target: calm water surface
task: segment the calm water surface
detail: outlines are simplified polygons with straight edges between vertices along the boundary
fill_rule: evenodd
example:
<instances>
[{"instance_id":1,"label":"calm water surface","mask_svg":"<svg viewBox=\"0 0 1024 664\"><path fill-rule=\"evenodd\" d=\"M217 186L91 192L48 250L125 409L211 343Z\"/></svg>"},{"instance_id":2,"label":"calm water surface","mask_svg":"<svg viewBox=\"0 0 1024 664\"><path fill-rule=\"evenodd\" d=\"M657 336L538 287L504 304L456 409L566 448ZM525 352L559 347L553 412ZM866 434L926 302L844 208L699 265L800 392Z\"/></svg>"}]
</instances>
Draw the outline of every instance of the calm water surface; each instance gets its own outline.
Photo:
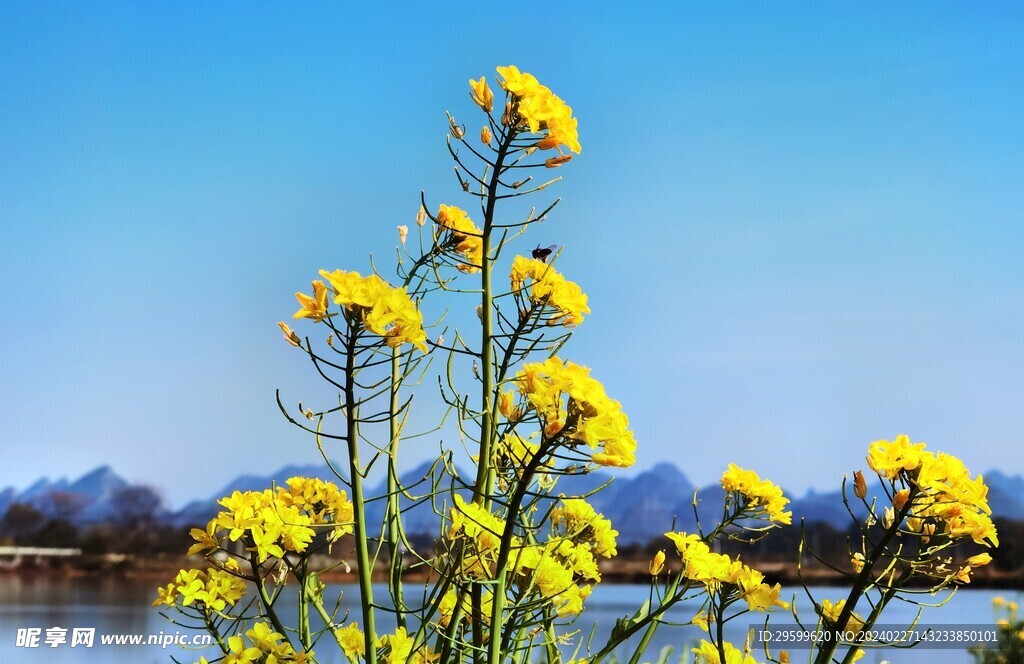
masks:
<instances>
[{"instance_id":1,"label":"calm water surface","mask_svg":"<svg viewBox=\"0 0 1024 664\"><path fill-rule=\"evenodd\" d=\"M0 662L25 663L169 664L172 655L184 662L195 662L201 654L216 655L216 651L187 651L177 647L100 645L100 634L171 634L180 629L167 622L150 604L155 595L153 582L113 578L101 580L81 579L70 581L45 578L23 578L0 575ZM576 626L586 632L596 623L595 644L600 643L619 617L633 613L649 592L647 586L607 585L597 589L587 603L586 622ZM935 624L990 624L993 620L991 599L998 594L1010 597L1016 594L987 590L962 590L942 609L926 610L923 621ZM96 628L96 642L91 649L65 644L57 647L19 648L16 644L17 629L29 627L56 627L71 628ZM887 659L896 664L969 664L972 660L965 651L947 650L870 651L860 664L875 664ZM677 651L670 661L677 662L679 653L693 645L696 629L664 627L657 632L645 659L654 661L661 648L671 645ZM910 622L916 613L916 606L893 604L886 623ZM330 598L342 591L342 607L356 611L356 588L339 585L329 588ZM341 658L333 654L332 642L324 641L317 650L323 663L341 663ZM675 607L669 618L685 622L695 613L697 605ZM730 639L740 643L750 622L741 619L726 633ZM821 588L814 591L817 598L839 598L846 593ZM294 624L294 611L285 611L286 618ZM788 622L784 613L772 622ZM806 661L797 655L792 662ZM384 596L387 590L381 586L379 593ZM619 655L629 655L625 647Z\"/></svg>"}]
</instances>

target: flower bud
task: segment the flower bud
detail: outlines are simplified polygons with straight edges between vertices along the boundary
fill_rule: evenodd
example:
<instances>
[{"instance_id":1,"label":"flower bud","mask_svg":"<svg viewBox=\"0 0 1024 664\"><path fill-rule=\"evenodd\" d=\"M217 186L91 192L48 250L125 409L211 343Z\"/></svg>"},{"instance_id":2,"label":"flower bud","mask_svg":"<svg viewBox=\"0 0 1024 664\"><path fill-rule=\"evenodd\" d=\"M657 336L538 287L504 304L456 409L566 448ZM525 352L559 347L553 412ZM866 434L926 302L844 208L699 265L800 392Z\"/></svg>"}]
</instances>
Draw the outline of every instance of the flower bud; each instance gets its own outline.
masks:
<instances>
[{"instance_id":1,"label":"flower bud","mask_svg":"<svg viewBox=\"0 0 1024 664\"><path fill-rule=\"evenodd\" d=\"M865 560L863 554L858 552L852 556L851 561L852 566L855 572L859 574L862 570L865 564Z\"/></svg>"},{"instance_id":2,"label":"flower bud","mask_svg":"<svg viewBox=\"0 0 1024 664\"><path fill-rule=\"evenodd\" d=\"M405 245L408 233L408 226L404 225L398 225L397 228L399 235L400 240L403 245Z\"/></svg>"},{"instance_id":3,"label":"flower bud","mask_svg":"<svg viewBox=\"0 0 1024 664\"><path fill-rule=\"evenodd\" d=\"M573 155L569 154L565 154L550 158L545 161L545 168L556 168L566 163L571 160Z\"/></svg>"},{"instance_id":4,"label":"flower bud","mask_svg":"<svg viewBox=\"0 0 1024 664\"><path fill-rule=\"evenodd\" d=\"M552 420L544 427L544 434L546 438L551 439L558 435L560 431L564 428L565 424L562 420Z\"/></svg>"},{"instance_id":5,"label":"flower bud","mask_svg":"<svg viewBox=\"0 0 1024 664\"><path fill-rule=\"evenodd\" d=\"M447 116L449 120L450 130L451 134L457 139L461 139L464 135L464 131L457 123L454 117L448 112Z\"/></svg>"},{"instance_id":6,"label":"flower bud","mask_svg":"<svg viewBox=\"0 0 1024 664\"><path fill-rule=\"evenodd\" d=\"M781 650L779 653L779 664L789 664L790 660L788 650Z\"/></svg>"},{"instance_id":7,"label":"flower bud","mask_svg":"<svg viewBox=\"0 0 1024 664\"><path fill-rule=\"evenodd\" d=\"M649 564L649 571L652 576L657 576L663 570L666 556L664 550L659 550Z\"/></svg>"},{"instance_id":8,"label":"flower bud","mask_svg":"<svg viewBox=\"0 0 1024 664\"><path fill-rule=\"evenodd\" d=\"M469 84L471 89L471 96L474 102L486 112L490 113L493 108L493 102L494 96L492 91L488 85L485 77L481 77L480 81L469 80Z\"/></svg>"},{"instance_id":9,"label":"flower bud","mask_svg":"<svg viewBox=\"0 0 1024 664\"><path fill-rule=\"evenodd\" d=\"M902 489L895 494L893 498L893 506L897 511L903 509L909 499L910 489Z\"/></svg>"},{"instance_id":10,"label":"flower bud","mask_svg":"<svg viewBox=\"0 0 1024 664\"><path fill-rule=\"evenodd\" d=\"M286 341L293 346L298 347L301 341L297 334L285 323L283 322L279 322L279 326L283 333Z\"/></svg>"},{"instance_id":11,"label":"flower bud","mask_svg":"<svg viewBox=\"0 0 1024 664\"><path fill-rule=\"evenodd\" d=\"M979 567L987 565L993 560L989 553L985 552L969 557L966 562L970 567Z\"/></svg>"},{"instance_id":12,"label":"flower bud","mask_svg":"<svg viewBox=\"0 0 1024 664\"><path fill-rule=\"evenodd\" d=\"M883 524L886 529L889 529L893 524L895 520L895 510L891 507L886 507L883 518Z\"/></svg>"},{"instance_id":13,"label":"flower bud","mask_svg":"<svg viewBox=\"0 0 1024 664\"><path fill-rule=\"evenodd\" d=\"M493 137L489 127L484 126L481 131L480 138L482 143L486 145L490 145L492 141Z\"/></svg>"},{"instance_id":14,"label":"flower bud","mask_svg":"<svg viewBox=\"0 0 1024 664\"><path fill-rule=\"evenodd\" d=\"M863 499L866 495L866 482L861 471L857 470L854 474L854 493L857 498Z\"/></svg>"},{"instance_id":15,"label":"flower bud","mask_svg":"<svg viewBox=\"0 0 1024 664\"><path fill-rule=\"evenodd\" d=\"M424 226L426 218L426 213L425 209L421 206L418 211L416 217L416 224L421 227Z\"/></svg>"},{"instance_id":16,"label":"flower bud","mask_svg":"<svg viewBox=\"0 0 1024 664\"><path fill-rule=\"evenodd\" d=\"M535 145L535 147L542 150L553 149L557 148L560 143L558 139L552 137L550 133L543 138L539 140Z\"/></svg>"},{"instance_id":17,"label":"flower bud","mask_svg":"<svg viewBox=\"0 0 1024 664\"><path fill-rule=\"evenodd\" d=\"M510 419L510 417L513 413L515 409L514 404L514 395L512 391L508 391L501 394L499 398L499 411L506 419Z\"/></svg>"},{"instance_id":18,"label":"flower bud","mask_svg":"<svg viewBox=\"0 0 1024 664\"><path fill-rule=\"evenodd\" d=\"M502 125L507 127L512 125L513 108L511 102L507 100L504 112L503 112L501 119Z\"/></svg>"}]
</instances>

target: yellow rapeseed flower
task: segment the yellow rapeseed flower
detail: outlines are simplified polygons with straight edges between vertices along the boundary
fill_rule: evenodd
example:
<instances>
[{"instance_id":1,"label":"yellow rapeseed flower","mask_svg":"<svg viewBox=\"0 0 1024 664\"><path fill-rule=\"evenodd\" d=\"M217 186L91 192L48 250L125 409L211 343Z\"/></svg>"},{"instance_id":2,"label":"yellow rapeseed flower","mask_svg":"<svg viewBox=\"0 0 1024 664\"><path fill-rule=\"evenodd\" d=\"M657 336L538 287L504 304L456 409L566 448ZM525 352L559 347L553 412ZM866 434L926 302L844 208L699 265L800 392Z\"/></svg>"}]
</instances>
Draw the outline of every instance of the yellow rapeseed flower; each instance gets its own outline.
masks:
<instances>
[{"instance_id":1,"label":"yellow rapeseed flower","mask_svg":"<svg viewBox=\"0 0 1024 664\"><path fill-rule=\"evenodd\" d=\"M407 342L423 352L427 352L426 335L423 329L423 318L415 303L409 296L404 287L393 287L376 275L362 276L357 272L337 270L330 272L321 269L320 274L328 281L336 303L342 306L351 320L359 321L369 331L384 338L387 345L393 349Z\"/></svg>"},{"instance_id":2,"label":"yellow rapeseed flower","mask_svg":"<svg viewBox=\"0 0 1024 664\"><path fill-rule=\"evenodd\" d=\"M470 78L469 83L472 100L486 112L490 113L493 108L493 104L494 96L487 82L485 77L481 77L478 82Z\"/></svg>"},{"instance_id":3,"label":"yellow rapeseed flower","mask_svg":"<svg viewBox=\"0 0 1024 664\"><path fill-rule=\"evenodd\" d=\"M762 480L756 472L738 467L735 463L730 465L721 478L721 486L725 491L741 495L744 499L744 507L762 508L771 521L783 524L791 524L792 514L784 509L790 501L785 497L781 488L767 480Z\"/></svg>"},{"instance_id":4,"label":"yellow rapeseed flower","mask_svg":"<svg viewBox=\"0 0 1024 664\"><path fill-rule=\"evenodd\" d=\"M652 576L657 576L664 568L666 555L664 550L659 550L652 559L649 564L649 571Z\"/></svg>"},{"instance_id":5,"label":"yellow rapeseed flower","mask_svg":"<svg viewBox=\"0 0 1024 664\"><path fill-rule=\"evenodd\" d=\"M466 273L474 273L479 271L483 260L483 253L482 230L474 224L465 211L455 206L441 204L436 216L438 224L444 230L444 236L438 239L439 246L458 255L464 259L456 266L460 271Z\"/></svg>"},{"instance_id":6,"label":"yellow rapeseed flower","mask_svg":"<svg viewBox=\"0 0 1024 664\"><path fill-rule=\"evenodd\" d=\"M357 623L353 622L348 625L337 630L337 637L346 656L352 661L356 661L365 654L365 640L364 635Z\"/></svg>"},{"instance_id":7,"label":"yellow rapeseed flower","mask_svg":"<svg viewBox=\"0 0 1024 664\"><path fill-rule=\"evenodd\" d=\"M567 441L583 443L593 450L591 460L598 465L628 467L635 463L636 442L620 403L608 397L602 384L591 377L588 368L553 357L542 362L525 364L513 380L520 394L526 398L527 405L540 419L542 428L550 438L558 436Z\"/></svg>"},{"instance_id":8,"label":"yellow rapeseed flower","mask_svg":"<svg viewBox=\"0 0 1024 664\"><path fill-rule=\"evenodd\" d=\"M591 313L587 296L577 284L566 279L550 265L540 260L517 255L514 259L510 273L511 289L517 293L522 293L533 303L541 307L547 307L555 311L555 315L548 324L560 324L568 326L575 326L581 323L585 314Z\"/></svg>"},{"instance_id":9,"label":"yellow rapeseed flower","mask_svg":"<svg viewBox=\"0 0 1024 664\"><path fill-rule=\"evenodd\" d=\"M521 72L516 66L497 67L500 78L499 83L513 98L511 109L524 127L534 134L546 129L546 133L535 146L541 149L553 149L565 146L574 152L579 153L581 148L578 138L578 121L572 115L572 108L529 73Z\"/></svg>"},{"instance_id":10,"label":"yellow rapeseed flower","mask_svg":"<svg viewBox=\"0 0 1024 664\"><path fill-rule=\"evenodd\" d=\"M608 558L617 556L616 541L619 532L613 529L611 521L598 512L583 498L567 498L562 495L559 505L551 511L551 524L557 536L568 538L577 543L586 543L592 546L595 555Z\"/></svg>"},{"instance_id":11,"label":"yellow rapeseed flower","mask_svg":"<svg viewBox=\"0 0 1024 664\"><path fill-rule=\"evenodd\" d=\"M300 292L296 292L295 296L300 305L300 309L293 315L293 319L308 318L318 323L328 316L327 288L323 281L317 280L312 281L313 296L306 295Z\"/></svg>"},{"instance_id":12,"label":"yellow rapeseed flower","mask_svg":"<svg viewBox=\"0 0 1024 664\"><path fill-rule=\"evenodd\" d=\"M726 658L724 662L721 660L719 651L717 645L702 639L698 647L691 650L695 655L695 664L757 664L756 660L748 653L743 650L737 648L729 642L722 643Z\"/></svg>"}]
</instances>

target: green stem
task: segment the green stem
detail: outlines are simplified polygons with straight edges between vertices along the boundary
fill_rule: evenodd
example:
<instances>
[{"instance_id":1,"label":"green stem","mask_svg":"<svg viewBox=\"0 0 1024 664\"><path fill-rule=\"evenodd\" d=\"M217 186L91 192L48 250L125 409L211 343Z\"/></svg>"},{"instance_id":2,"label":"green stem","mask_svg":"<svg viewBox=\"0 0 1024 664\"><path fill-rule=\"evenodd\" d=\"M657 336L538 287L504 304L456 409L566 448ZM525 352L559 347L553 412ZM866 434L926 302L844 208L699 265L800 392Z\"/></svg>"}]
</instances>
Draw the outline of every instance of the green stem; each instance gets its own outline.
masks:
<instances>
[{"instance_id":1,"label":"green stem","mask_svg":"<svg viewBox=\"0 0 1024 664\"><path fill-rule=\"evenodd\" d=\"M535 472L549 451L546 440L542 440L537 451L530 460L525 469L513 495L509 502L506 521L500 544L496 565L495 582L493 586L492 609L490 622L492 630L500 630L504 622L503 618L506 595L507 571L515 525L515 518L519 513L521 505ZM488 651L488 663L493 664L499 662L502 656L502 645L505 639L497 639L493 632ZM512 628L511 623L505 628L508 634Z\"/></svg>"},{"instance_id":2,"label":"green stem","mask_svg":"<svg viewBox=\"0 0 1024 664\"><path fill-rule=\"evenodd\" d=\"M266 615L276 631L282 635L285 640L290 644L290 640L283 624L280 620L273 605L274 603L266 589L263 578L260 573L260 565L257 553L252 552L250 556L250 564L252 568L254 585L255 585Z\"/></svg>"},{"instance_id":3,"label":"green stem","mask_svg":"<svg viewBox=\"0 0 1024 664\"><path fill-rule=\"evenodd\" d=\"M904 506L896 512L892 525L885 532L882 538L869 554L862 569L857 578L835 623L835 631L844 632L853 613L857 602L873 582L872 573L874 566L886 551L886 547L899 531L901 525L906 516L910 511L917 493L917 488L912 486L907 500ZM826 664L832 661L833 656L839 645L836 640L832 639L820 650L814 660L814 664Z\"/></svg>"},{"instance_id":4,"label":"green stem","mask_svg":"<svg viewBox=\"0 0 1024 664\"><path fill-rule=\"evenodd\" d=\"M397 348L392 350L391 370L389 433L390 437L388 452L388 476L387 481L388 501L387 546L389 551L390 561L389 590L394 604L397 627L405 627L403 590L402 589L402 556L400 550L401 535L400 530L400 511L397 476L397 461L400 426L398 421L400 369L399 352Z\"/></svg>"},{"instance_id":5,"label":"green stem","mask_svg":"<svg viewBox=\"0 0 1024 664\"><path fill-rule=\"evenodd\" d=\"M359 461L357 403L355 393L355 361L357 337L357 330L350 324L347 341L346 356L345 386L344 391L346 419L346 436L350 465L350 482L353 494L352 498L354 510L354 533L360 591L360 597L367 662L376 662L376 638L372 591L372 565L369 554L365 514L365 502L362 483L362 472Z\"/></svg>"},{"instance_id":6,"label":"green stem","mask_svg":"<svg viewBox=\"0 0 1024 664\"><path fill-rule=\"evenodd\" d=\"M229 654L229 649L218 629L215 626L207 608L204 612L204 620L207 630L215 639L218 645L224 654Z\"/></svg>"},{"instance_id":7,"label":"green stem","mask_svg":"<svg viewBox=\"0 0 1024 664\"><path fill-rule=\"evenodd\" d=\"M299 577L300 587L298 595L298 622L299 638L304 650L308 652L310 650L312 641L309 619L308 590L310 579L306 574L307 568L307 561L303 559L300 566L300 572Z\"/></svg>"},{"instance_id":8,"label":"green stem","mask_svg":"<svg viewBox=\"0 0 1024 664\"><path fill-rule=\"evenodd\" d=\"M320 598L310 596L311 603L339 646L345 648L341 637L340 630L334 622L332 617L325 609Z\"/></svg>"},{"instance_id":9,"label":"green stem","mask_svg":"<svg viewBox=\"0 0 1024 664\"><path fill-rule=\"evenodd\" d=\"M491 457L495 430L493 422L493 371L492 352L493 296L491 282L491 235L500 175L504 159L516 133L510 128L505 134L498 148L494 166L488 186L482 235L481 269L482 289L481 312L482 332L480 354L481 352L482 406L480 450L478 471L475 487L476 495L474 499L485 507L489 506L489 500L493 485L493 470L491 466Z\"/></svg>"},{"instance_id":10,"label":"green stem","mask_svg":"<svg viewBox=\"0 0 1024 664\"><path fill-rule=\"evenodd\" d=\"M478 473L476 478L474 501L488 509L494 481L494 474L491 461L496 430L494 425L493 408L494 377L492 351L493 297L491 281L491 236L500 175L504 159L516 132L510 128L505 133L498 148L488 187L481 241L482 245L481 256L481 319L482 327L480 353L481 357L481 428ZM471 589L474 662L479 662L483 651L482 614L481 592L476 585ZM493 664L498 661L500 643L492 636L489 651L489 661ZM492 620L492 630L499 629L501 613L498 612L499 620ZM494 606L503 606L496 589L494 599ZM503 600L504 584L499 587Z\"/></svg>"},{"instance_id":11,"label":"green stem","mask_svg":"<svg viewBox=\"0 0 1024 664\"><path fill-rule=\"evenodd\" d=\"M628 664L637 664L648 646L656 630L661 623L659 620L652 620L648 625L637 649L631 658ZM681 575L675 577L666 591L666 597L675 595Z\"/></svg>"}]
</instances>

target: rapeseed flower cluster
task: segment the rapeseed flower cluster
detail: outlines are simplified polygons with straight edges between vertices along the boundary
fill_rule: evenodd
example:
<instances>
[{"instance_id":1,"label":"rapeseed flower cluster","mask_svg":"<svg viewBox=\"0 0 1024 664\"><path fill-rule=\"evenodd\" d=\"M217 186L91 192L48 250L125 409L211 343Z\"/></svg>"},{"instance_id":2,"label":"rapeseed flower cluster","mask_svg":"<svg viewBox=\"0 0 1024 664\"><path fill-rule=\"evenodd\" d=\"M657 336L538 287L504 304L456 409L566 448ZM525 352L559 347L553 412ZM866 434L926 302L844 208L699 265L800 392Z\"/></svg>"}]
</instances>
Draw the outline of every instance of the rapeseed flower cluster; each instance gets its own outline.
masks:
<instances>
[{"instance_id":1,"label":"rapeseed flower cluster","mask_svg":"<svg viewBox=\"0 0 1024 664\"><path fill-rule=\"evenodd\" d=\"M915 490L902 489L894 495L894 507L898 510L912 500L907 516L907 528L926 537L943 534L953 540L968 539L987 547L998 546L998 534L991 518L991 510L987 499L988 489L981 474L974 478L959 458L945 453L928 451L924 443L912 443L907 435L900 435L894 441L880 440L870 444L867 460L869 467L881 477L891 481L899 480Z\"/></svg>"},{"instance_id":2,"label":"rapeseed flower cluster","mask_svg":"<svg viewBox=\"0 0 1024 664\"><path fill-rule=\"evenodd\" d=\"M550 518L556 536L564 537L575 541L589 544L593 549L594 554L601 557L611 558L617 555L616 542L618 531L613 528L611 521L600 514L586 500L579 498L566 498L562 496L559 505L552 510Z\"/></svg>"},{"instance_id":3,"label":"rapeseed flower cluster","mask_svg":"<svg viewBox=\"0 0 1024 664\"><path fill-rule=\"evenodd\" d=\"M770 585L766 584L762 573L725 554L712 552L709 546L699 535L682 532L669 532L664 535L674 542L682 563L682 573L685 578L704 585L708 593L721 592L725 595L734 594L745 600L750 610L765 611L775 606L787 608L789 604L779 599L781 584Z\"/></svg>"},{"instance_id":4,"label":"rapeseed flower cluster","mask_svg":"<svg viewBox=\"0 0 1024 664\"><path fill-rule=\"evenodd\" d=\"M523 547L517 552L515 569L521 576L521 587L534 588L544 598L551 601L559 618L575 615L582 611L584 601L591 593L593 585L587 582L600 580L597 565L587 545L575 545L567 540L553 540L544 545Z\"/></svg>"},{"instance_id":5,"label":"rapeseed flower cluster","mask_svg":"<svg viewBox=\"0 0 1024 664\"><path fill-rule=\"evenodd\" d=\"M820 614L827 622L829 627L838 628L837 622L846 605L846 599L842 599L836 602L826 599L821 601L820 610ZM841 628L848 631L859 632L864 628L864 619L852 611L846 625Z\"/></svg>"},{"instance_id":6,"label":"rapeseed flower cluster","mask_svg":"<svg viewBox=\"0 0 1024 664\"><path fill-rule=\"evenodd\" d=\"M328 295L332 296L335 303L341 306L349 321L358 323L374 334L383 337L389 347L395 348L407 342L423 352L427 352L426 340L421 312L403 287L395 288L376 275L361 276L358 272L338 270L331 272L322 269L319 274L328 281L327 285L318 280L313 282L313 296L295 293L301 307L294 315L294 319L307 318L319 322L332 315L328 311ZM287 338L290 330L284 330Z\"/></svg>"},{"instance_id":7,"label":"rapeseed flower cluster","mask_svg":"<svg viewBox=\"0 0 1024 664\"><path fill-rule=\"evenodd\" d=\"M523 585L532 584L545 599L551 600L559 616L570 616L582 611L584 601L590 594L595 584L602 580L597 558L613 558L616 554L616 540L618 532L612 528L611 521L598 512L584 499L563 497L550 513L551 537L545 544L522 547L517 551L515 569L523 576Z\"/></svg>"},{"instance_id":8,"label":"rapeseed flower cluster","mask_svg":"<svg viewBox=\"0 0 1024 664\"><path fill-rule=\"evenodd\" d=\"M438 622L442 627L446 627L450 624L451 618L459 601L460 593L450 587L439 602L438 607L439 618ZM493 593L485 586L481 592L481 615L479 616L484 623L489 624L493 600ZM469 623L474 619L471 598L468 594L461 594L462 621Z\"/></svg>"},{"instance_id":9,"label":"rapeseed flower cluster","mask_svg":"<svg viewBox=\"0 0 1024 664\"><path fill-rule=\"evenodd\" d=\"M225 509L208 523L206 529L192 529L191 534L196 543L189 550L189 555L216 551L224 537L233 542L243 540L248 550L254 552L262 564L269 556L282 557L286 551L297 553L304 552L320 528L328 530L328 541L334 541L353 530L354 515L353 506L346 493L331 482L294 476L287 481L287 487L278 487L274 490L236 492L218 501Z\"/></svg>"},{"instance_id":10,"label":"rapeseed flower cluster","mask_svg":"<svg viewBox=\"0 0 1024 664\"><path fill-rule=\"evenodd\" d=\"M737 648L732 644L728 642L722 643L725 654L725 662L722 661L717 645L706 640L702 640L699 645L691 650L695 656L695 664L758 664L751 654L743 650Z\"/></svg>"},{"instance_id":11,"label":"rapeseed flower cluster","mask_svg":"<svg viewBox=\"0 0 1024 664\"><path fill-rule=\"evenodd\" d=\"M205 607L221 613L227 606L234 606L245 593L246 585L244 581L227 571L212 568L207 570L196 569L180 570L173 581L166 586L157 589L158 597L153 601L152 606L173 606L180 601L180 606L192 606Z\"/></svg>"},{"instance_id":12,"label":"rapeseed flower cluster","mask_svg":"<svg viewBox=\"0 0 1024 664\"><path fill-rule=\"evenodd\" d=\"M510 96L510 102L503 119L506 125L527 129L534 134L546 130L546 135L535 144L540 149L559 149L564 146L578 154L581 150L578 135L578 121L572 115L572 108L529 73L521 72L515 65L497 67L499 84ZM478 96L478 83L470 82L475 101Z\"/></svg>"},{"instance_id":13,"label":"rapeseed flower cluster","mask_svg":"<svg viewBox=\"0 0 1024 664\"><path fill-rule=\"evenodd\" d=\"M415 653L413 652L414 640L408 633L405 627L398 627L393 634L384 635L378 638L376 645L381 651L379 660L388 664L425 664L439 659L438 655L425 646L421 646Z\"/></svg>"},{"instance_id":14,"label":"rapeseed flower cluster","mask_svg":"<svg viewBox=\"0 0 1024 664\"><path fill-rule=\"evenodd\" d=\"M762 508L770 521L787 525L792 523L792 513L784 510L785 506L790 502L784 495L782 489L768 480L762 480L756 472L738 467L736 464L729 464L720 481L723 489L730 493L736 494L741 497L741 503L745 509L750 508Z\"/></svg>"},{"instance_id":15,"label":"rapeseed flower cluster","mask_svg":"<svg viewBox=\"0 0 1024 664\"><path fill-rule=\"evenodd\" d=\"M510 274L512 290L517 293L525 292L528 299L536 305L548 307L556 312L556 316L548 322L552 325L575 326L583 322L584 314L592 313L587 303L588 298L579 285L566 279L550 265L540 260L517 255L513 261Z\"/></svg>"},{"instance_id":16,"label":"rapeseed flower cluster","mask_svg":"<svg viewBox=\"0 0 1024 664\"><path fill-rule=\"evenodd\" d=\"M296 652L281 633L275 631L265 622L258 622L245 632L245 637L238 635L231 636L227 641L228 651L223 658L219 660L222 664L254 664L258 662L265 662L269 664L303 664L314 661L314 652ZM205 657L199 660L198 664L209 664Z\"/></svg>"},{"instance_id":17,"label":"rapeseed flower cluster","mask_svg":"<svg viewBox=\"0 0 1024 664\"><path fill-rule=\"evenodd\" d=\"M528 410L535 412L540 421L545 439L552 440L559 437L570 443L583 443L593 450L601 449L592 453L591 460L598 465L628 467L635 463L636 442L620 403L608 397L602 384L591 377L588 368L553 357L542 362L525 364L515 377L514 382L521 396L526 398Z\"/></svg>"},{"instance_id":18,"label":"rapeseed flower cluster","mask_svg":"<svg viewBox=\"0 0 1024 664\"><path fill-rule=\"evenodd\" d=\"M351 661L356 661L366 653L365 640L364 635L357 623L353 622L348 625L337 629L336 634L337 639L347 658Z\"/></svg>"},{"instance_id":19,"label":"rapeseed flower cluster","mask_svg":"<svg viewBox=\"0 0 1024 664\"><path fill-rule=\"evenodd\" d=\"M493 567L498 557L502 535L505 529L505 521L476 502L466 502L460 494L454 494L454 506L449 509L450 522L446 537L450 540L462 538L472 544L463 556L466 573L477 578L489 579L493 577Z\"/></svg>"},{"instance_id":20,"label":"rapeseed flower cluster","mask_svg":"<svg viewBox=\"0 0 1024 664\"><path fill-rule=\"evenodd\" d=\"M483 263L483 249L482 230L474 224L465 211L455 206L441 204L436 216L437 223L442 229L442 236L438 238L438 245L461 256L463 260L459 262L457 269L464 273L478 273Z\"/></svg>"}]
</instances>

